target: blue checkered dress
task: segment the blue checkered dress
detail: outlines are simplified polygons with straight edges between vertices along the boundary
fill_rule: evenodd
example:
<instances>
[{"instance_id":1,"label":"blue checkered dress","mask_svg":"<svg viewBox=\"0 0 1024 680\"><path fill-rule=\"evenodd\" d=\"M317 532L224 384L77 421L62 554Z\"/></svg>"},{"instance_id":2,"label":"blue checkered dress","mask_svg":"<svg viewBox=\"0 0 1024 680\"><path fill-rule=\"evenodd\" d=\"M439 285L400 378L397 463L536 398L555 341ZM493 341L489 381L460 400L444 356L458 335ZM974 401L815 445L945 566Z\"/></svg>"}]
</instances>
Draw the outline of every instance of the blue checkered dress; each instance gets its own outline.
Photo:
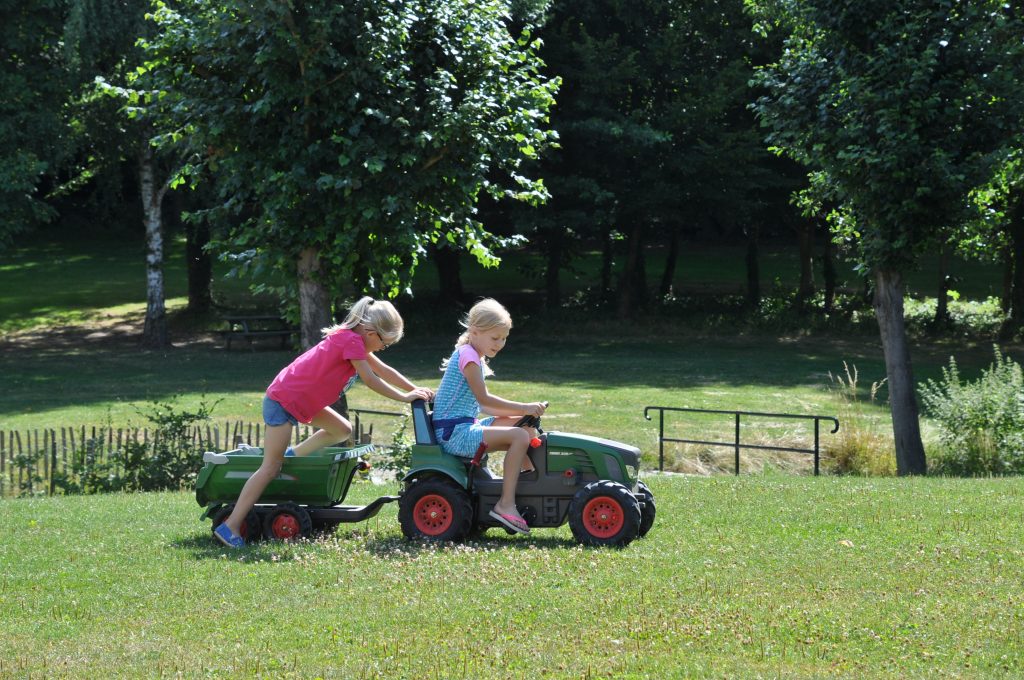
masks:
<instances>
[{"instance_id":1,"label":"blue checkered dress","mask_svg":"<svg viewBox=\"0 0 1024 680\"><path fill-rule=\"evenodd\" d=\"M433 416L436 436L444 451L450 454L462 457L473 457L483 439L483 427L491 424L493 416L477 421L460 423L451 428L437 427L438 421L457 419L475 418L480 412L480 406L459 367L460 352L465 349L471 349L466 344L455 349L449 360L439 387L435 395ZM467 370L482 370L481 364L467 364Z\"/></svg>"}]
</instances>

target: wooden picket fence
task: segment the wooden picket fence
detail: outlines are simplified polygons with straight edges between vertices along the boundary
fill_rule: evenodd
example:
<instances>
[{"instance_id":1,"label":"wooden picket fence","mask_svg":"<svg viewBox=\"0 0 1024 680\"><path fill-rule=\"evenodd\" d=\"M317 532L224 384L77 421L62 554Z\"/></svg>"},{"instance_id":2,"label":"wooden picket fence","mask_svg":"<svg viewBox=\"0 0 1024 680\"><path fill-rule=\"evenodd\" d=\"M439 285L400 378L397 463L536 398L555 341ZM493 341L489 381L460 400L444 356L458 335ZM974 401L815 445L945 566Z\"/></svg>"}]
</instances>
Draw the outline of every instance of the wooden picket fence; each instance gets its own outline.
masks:
<instances>
[{"instance_id":1,"label":"wooden picket fence","mask_svg":"<svg viewBox=\"0 0 1024 680\"><path fill-rule=\"evenodd\" d=\"M109 462L113 454L122 450L131 442L147 444L155 437L154 429L81 426L77 428L68 427L25 430L0 430L0 497L22 495L53 494L56 476L70 474L75 454L88 447L97 464ZM203 451L224 451L233 449L242 443L259 447L262 443L265 427L262 423L235 422L206 423L189 428L186 437L195 453L198 469ZM354 431L353 441L361 444L373 442L373 423L365 415L399 417L404 414L352 409L350 413ZM312 426L301 424L293 430L294 443L298 443L317 431Z\"/></svg>"}]
</instances>

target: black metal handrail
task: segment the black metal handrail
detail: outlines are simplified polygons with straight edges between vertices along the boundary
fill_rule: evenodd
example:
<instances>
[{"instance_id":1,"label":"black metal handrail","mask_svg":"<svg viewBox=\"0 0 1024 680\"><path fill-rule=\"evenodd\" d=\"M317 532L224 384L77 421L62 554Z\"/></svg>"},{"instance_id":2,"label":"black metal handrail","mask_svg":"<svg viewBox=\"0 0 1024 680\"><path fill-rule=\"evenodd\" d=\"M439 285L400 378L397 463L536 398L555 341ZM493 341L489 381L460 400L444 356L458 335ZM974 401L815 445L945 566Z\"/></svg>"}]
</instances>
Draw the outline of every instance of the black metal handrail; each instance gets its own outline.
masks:
<instances>
[{"instance_id":1,"label":"black metal handrail","mask_svg":"<svg viewBox=\"0 0 1024 680\"><path fill-rule=\"evenodd\" d=\"M835 424L831 434L838 432L839 420L832 416L735 411L656 406L646 406L644 410L644 418L651 421L650 410L659 411L659 471L664 469L664 442L695 444L714 446L727 446L735 448L735 475L740 473L740 451L744 448L750 449L771 450L814 454L814 474L819 476L820 449L820 420L830 420ZM741 416L799 419L814 420L814 449L806 449L790 447L778 447L741 443ZM665 411L733 415L735 420L735 439L731 442L723 442L669 438L664 437L664 415Z\"/></svg>"}]
</instances>

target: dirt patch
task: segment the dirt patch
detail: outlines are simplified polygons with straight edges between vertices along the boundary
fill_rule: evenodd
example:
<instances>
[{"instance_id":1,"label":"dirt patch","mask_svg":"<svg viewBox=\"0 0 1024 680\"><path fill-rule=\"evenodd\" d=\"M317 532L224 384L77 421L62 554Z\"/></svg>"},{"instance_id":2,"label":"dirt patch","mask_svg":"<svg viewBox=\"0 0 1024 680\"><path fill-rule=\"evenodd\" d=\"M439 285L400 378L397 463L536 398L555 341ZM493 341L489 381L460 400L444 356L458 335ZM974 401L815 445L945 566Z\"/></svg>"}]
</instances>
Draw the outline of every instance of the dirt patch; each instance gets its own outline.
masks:
<instances>
[{"instance_id":1,"label":"dirt patch","mask_svg":"<svg viewBox=\"0 0 1024 680\"><path fill-rule=\"evenodd\" d=\"M105 312L89 318L61 325L48 326L0 334L0 350L65 351L87 348L97 348L142 349L142 342L144 326L144 315L136 313L117 314ZM171 321L170 323L170 337L172 347L203 345L216 345L222 342L219 333Z\"/></svg>"}]
</instances>

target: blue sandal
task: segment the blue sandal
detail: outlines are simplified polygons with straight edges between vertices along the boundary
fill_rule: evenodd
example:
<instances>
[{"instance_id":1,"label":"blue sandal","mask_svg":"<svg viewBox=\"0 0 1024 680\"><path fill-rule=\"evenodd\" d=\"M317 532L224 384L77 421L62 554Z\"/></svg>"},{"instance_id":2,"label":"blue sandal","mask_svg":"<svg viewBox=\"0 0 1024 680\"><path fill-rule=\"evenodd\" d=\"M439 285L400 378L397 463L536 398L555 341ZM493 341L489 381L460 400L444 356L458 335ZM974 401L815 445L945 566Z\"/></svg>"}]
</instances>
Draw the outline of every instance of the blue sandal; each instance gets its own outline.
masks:
<instances>
[{"instance_id":1,"label":"blue sandal","mask_svg":"<svg viewBox=\"0 0 1024 680\"><path fill-rule=\"evenodd\" d=\"M215 537L227 547L235 549L243 547L245 543L244 539L240 536L233 533L225 523L221 523L213 531Z\"/></svg>"}]
</instances>

